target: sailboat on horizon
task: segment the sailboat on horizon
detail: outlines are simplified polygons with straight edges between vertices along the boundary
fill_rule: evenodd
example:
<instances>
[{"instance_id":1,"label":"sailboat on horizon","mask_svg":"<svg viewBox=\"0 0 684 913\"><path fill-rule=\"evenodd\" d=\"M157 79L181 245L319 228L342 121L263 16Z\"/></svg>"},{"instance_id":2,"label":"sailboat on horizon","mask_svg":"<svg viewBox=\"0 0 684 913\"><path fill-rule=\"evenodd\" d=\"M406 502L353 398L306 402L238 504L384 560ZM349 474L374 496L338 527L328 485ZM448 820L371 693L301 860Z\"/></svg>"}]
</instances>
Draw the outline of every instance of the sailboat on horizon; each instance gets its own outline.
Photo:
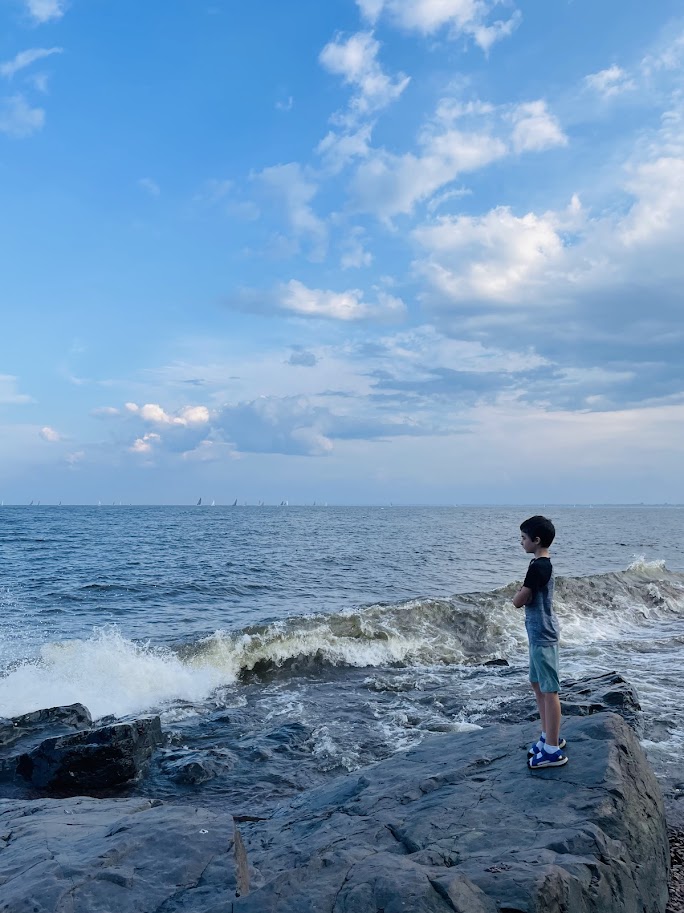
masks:
<instances>
[{"instance_id":1,"label":"sailboat on horizon","mask_svg":"<svg viewBox=\"0 0 684 913\"><path fill-rule=\"evenodd\" d=\"M200 497L197 502L197 505L195 506L201 506L202 502L202 498Z\"/></svg>"}]
</instances>

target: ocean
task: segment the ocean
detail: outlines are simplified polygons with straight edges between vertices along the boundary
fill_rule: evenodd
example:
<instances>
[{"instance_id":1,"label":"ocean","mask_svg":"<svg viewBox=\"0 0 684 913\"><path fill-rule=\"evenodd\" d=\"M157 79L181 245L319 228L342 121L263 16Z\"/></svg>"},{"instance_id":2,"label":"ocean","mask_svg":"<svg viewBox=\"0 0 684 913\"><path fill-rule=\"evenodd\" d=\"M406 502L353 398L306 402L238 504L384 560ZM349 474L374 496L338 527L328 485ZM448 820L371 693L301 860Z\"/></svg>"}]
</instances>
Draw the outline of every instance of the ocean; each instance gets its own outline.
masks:
<instances>
[{"instance_id":1,"label":"ocean","mask_svg":"<svg viewBox=\"0 0 684 913\"><path fill-rule=\"evenodd\" d=\"M45 707L82 702L96 718L112 721L158 712L170 740L157 755L148 780L130 789L196 803L218 796L245 812L400 751L435 732L472 731L503 717L507 705L529 696L523 611L510 604L529 560L519 545L519 523L532 513L545 512L558 528L552 554L556 578L556 608L562 628L561 678L617 670L637 687L642 705L641 741L666 790L682 784L684 740L684 509L677 507L269 507L111 507L0 507L0 716L9 717ZM504 658L509 665L483 665Z\"/></svg>"}]
</instances>

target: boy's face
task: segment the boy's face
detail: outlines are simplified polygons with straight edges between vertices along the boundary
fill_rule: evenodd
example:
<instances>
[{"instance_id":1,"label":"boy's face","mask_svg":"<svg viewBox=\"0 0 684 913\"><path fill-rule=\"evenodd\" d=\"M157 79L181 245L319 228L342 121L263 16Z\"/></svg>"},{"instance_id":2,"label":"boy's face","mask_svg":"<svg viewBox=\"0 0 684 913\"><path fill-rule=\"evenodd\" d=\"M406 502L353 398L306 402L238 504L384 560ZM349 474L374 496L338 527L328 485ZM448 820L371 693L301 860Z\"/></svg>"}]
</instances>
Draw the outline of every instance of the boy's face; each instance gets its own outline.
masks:
<instances>
[{"instance_id":1,"label":"boy's face","mask_svg":"<svg viewBox=\"0 0 684 913\"><path fill-rule=\"evenodd\" d=\"M521 532L521 545L526 553L534 553L538 546L540 541L538 536L534 541L525 532Z\"/></svg>"}]
</instances>

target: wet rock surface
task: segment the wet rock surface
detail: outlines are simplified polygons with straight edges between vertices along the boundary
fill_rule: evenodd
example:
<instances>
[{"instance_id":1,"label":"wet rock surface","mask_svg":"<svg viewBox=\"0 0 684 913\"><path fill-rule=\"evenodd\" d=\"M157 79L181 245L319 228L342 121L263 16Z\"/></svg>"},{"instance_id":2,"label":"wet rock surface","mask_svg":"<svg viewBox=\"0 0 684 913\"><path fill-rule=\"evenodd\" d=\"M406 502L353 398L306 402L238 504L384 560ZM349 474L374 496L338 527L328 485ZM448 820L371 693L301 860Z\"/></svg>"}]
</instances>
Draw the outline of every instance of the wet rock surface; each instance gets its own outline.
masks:
<instances>
[{"instance_id":1,"label":"wet rock surface","mask_svg":"<svg viewBox=\"0 0 684 913\"><path fill-rule=\"evenodd\" d=\"M163 738L159 717L149 717L131 722L93 728L84 728L89 721L89 714L81 708L69 717L66 713L74 708L55 708L29 715L36 718L34 729L40 729L41 717L46 719L50 730L60 726L74 729L64 720L71 719L81 727L78 732L49 738L39 738L19 717L20 725L12 727L24 732L3 749L0 764L0 778L21 792L22 787L34 793L64 796L110 790L139 778L150 759L155 748L162 744ZM35 748L25 744L29 734Z\"/></svg>"},{"instance_id":2,"label":"wet rock surface","mask_svg":"<svg viewBox=\"0 0 684 913\"><path fill-rule=\"evenodd\" d=\"M56 737L91 728L92 720L89 710L83 705L78 704L44 709L9 719L0 717L0 751L4 753L11 749L15 753L20 750L24 752L34 747L46 738Z\"/></svg>"},{"instance_id":3,"label":"wet rock surface","mask_svg":"<svg viewBox=\"0 0 684 913\"><path fill-rule=\"evenodd\" d=\"M663 804L658 784L631 728L617 714L601 713L569 719L563 727L571 762L564 767L531 773L525 765L526 747L538 732L534 724L496 725L471 733L432 736L406 752L308 791L263 815L241 816L237 841L229 808L216 800L210 809L137 800L0 800L0 912L106 913L195 911L199 913L378 913L454 913L542 913L665 913L669 856ZM283 732L277 746L299 736Z\"/></svg>"}]
</instances>

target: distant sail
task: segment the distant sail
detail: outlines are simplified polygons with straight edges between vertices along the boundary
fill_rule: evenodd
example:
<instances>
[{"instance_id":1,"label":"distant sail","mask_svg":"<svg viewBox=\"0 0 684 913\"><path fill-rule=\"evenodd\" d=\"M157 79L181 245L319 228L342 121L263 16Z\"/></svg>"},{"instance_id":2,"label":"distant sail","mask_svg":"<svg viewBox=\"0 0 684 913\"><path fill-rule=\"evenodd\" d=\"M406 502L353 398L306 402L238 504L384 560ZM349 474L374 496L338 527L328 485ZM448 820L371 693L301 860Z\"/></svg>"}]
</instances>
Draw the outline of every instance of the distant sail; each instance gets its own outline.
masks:
<instances>
[{"instance_id":1,"label":"distant sail","mask_svg":"<svg viewBox=\"0 0 684 913\"><path fill-rule=\"evenodd\" d=\"M198 499L197 506L201 506L202 502L202 498L201 497Z\"/></svg>"},{"instance_id":2,"label":"distant sail","mask_svg":"<svg viewBox=\"0 0 684 913\"><path fill-rule=\"evenodd\" d=\"M232 505L233 507L237 506L238 502L238 499L236 498Z\"/></svg>"},{"instance_id":3,"label":"distant sail","mask_svg":"<svg viewBox=\"0 0 684 913\"><path fill-rule=\"evenodd\" d=\"M213 506L211 507L215 506L215 500L212 500L211 506Z\"/></svg>"}]
</instances>

